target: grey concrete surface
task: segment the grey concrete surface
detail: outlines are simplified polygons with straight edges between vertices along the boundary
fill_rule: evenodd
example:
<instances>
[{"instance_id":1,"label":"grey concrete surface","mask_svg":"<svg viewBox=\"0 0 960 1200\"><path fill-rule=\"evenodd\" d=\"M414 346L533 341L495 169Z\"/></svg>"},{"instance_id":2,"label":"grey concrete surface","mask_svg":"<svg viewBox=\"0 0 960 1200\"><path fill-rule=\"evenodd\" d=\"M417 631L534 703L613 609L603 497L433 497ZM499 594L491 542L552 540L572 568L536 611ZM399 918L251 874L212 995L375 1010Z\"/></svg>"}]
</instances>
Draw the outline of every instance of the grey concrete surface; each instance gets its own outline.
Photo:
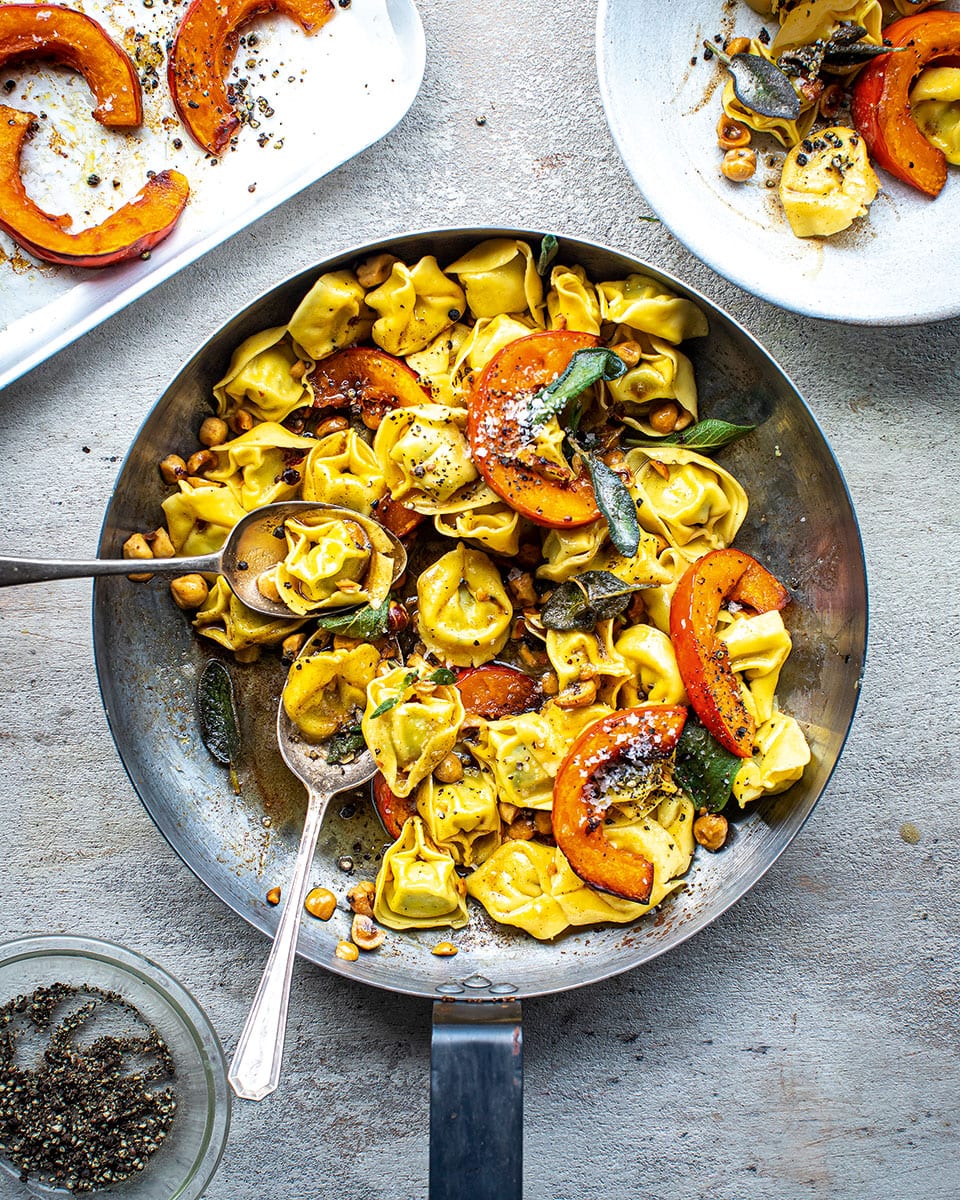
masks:
<instances>
[{"instance_id":1,"label":"grey concrete surface","mask_svg":"<svg viewBox=\"0 0 960 1200\"><path fill-rule=\"evenodd\" d=\"M955 466L960 437L959 321L895 330L847 328L796 317L750 298L695 260L650 216L611 143L595 86L593 4L517 0L477 6L420 0L430 53L423 90L405 121L386 139L69 348L0 395L2 551L90 553L119 463L144 414L185 357L246 299L302 266L353 243L418 226L497 223L556 228L634 251L693 283L746 323L790 373L813 407L844 468L862 524L871 588L871 642L860 710L840 768L802 835L750 895L702 935L645 969L590 989L526 1004L526 1194L529 1200L653 1197L663 1200L950 1200L960 1194L956 1141L960 1086L957 953L958 831L958 545L960 502ZM199 884L162 841L124 776L99 705L90 644L90 585L79 581L0 594L0 852L2 856L1 940L40 931L77 931L122 941L155 958L192 988L231 1050L259 976L267 945ZM208 1200L393 1200L426 1195L429 1005L349 985L303 963L295 974L284 1086L269 1102L236 1105L231 1143ZM899 831L907 820L919 826L920 842L907 845ZM944 248L944 269L956 269L956 246Z\"/></svg>"}]
</instances>

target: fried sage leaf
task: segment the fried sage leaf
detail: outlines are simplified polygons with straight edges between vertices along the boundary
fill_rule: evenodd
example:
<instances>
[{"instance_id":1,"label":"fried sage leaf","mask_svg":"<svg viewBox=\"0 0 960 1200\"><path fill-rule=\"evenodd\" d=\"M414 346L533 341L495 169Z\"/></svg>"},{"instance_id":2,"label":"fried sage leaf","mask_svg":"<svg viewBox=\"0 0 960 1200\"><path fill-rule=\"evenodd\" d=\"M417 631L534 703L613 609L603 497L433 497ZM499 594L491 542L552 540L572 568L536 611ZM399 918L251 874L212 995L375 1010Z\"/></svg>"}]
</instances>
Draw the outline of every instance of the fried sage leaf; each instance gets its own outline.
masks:
<instances>
[{"instance_id":1,"label":"fried sage leaf","mask_svg":"<svg viewBox=\"0 0 960 1200\"><path fill-rule=\"evenodd\" d=\"M438 685L451 685L456 682L457 676L455 672L445 667L439 667L427 676L427 680Z\"/></svg>"},{"instance_id":2,"label":"fried sage leaf","mask_svg":"<svg viewBox=\"0 0 960 1200\"><path fill-rule=\"evenodd\" d=\"M735 96L746 108L765 117L794 121L800 114L800 99L788 76L775 64L758 54L736 54L731 57L713 43L704 40L704 46L717 56L731 74Z\"/></svg>"},{"instance_id":3,"label":"fried sage leaf","mask_svg":"<svg viewBox=\"0 0 960 1200\"><path fill-rule=\"evenodd\" d=\"M390 600L388 596L377 608L366 606L346 612L339 612L327 615L321 615L316 618L319 627L330 632L362 640L375 640L383 636L387 629Z\"/></svg>"},{"instance_id":4,"label":"fried sage leaf","mask_svg":"<svg viewBox=\"0 0 960 1200\"><path fill-rule=\"evenodd\" d=\"M640 531L635 502L624 482L617 473L596 455L589 455L586 460L598 507L607 521L611 540L619 553L629 558L635 555L639 545Z\"/></svg>"},{"instance_id":5,"label":"fried sage leaf","mask_svg":"<svg viewBox=\"0 0 960 1200\"><path fill-rule=\"evenodd\" d=\"M722 811L731 797L733 780L745 761L722 747L692 713L690 713L677 746L674 779L690 797L697 809L705 808L713 814Z\"/></svg>"},{"instance_id":6,"label":"fried sage leaf","mask_svg":"<svg viewBox=\"0 0 960 1200\"><path fill-rule=\"evenodd\" d=\"M566 369L550 384L540 390L531 400L529 413L530 421L534 426L544 424L551 417L561 413L569 401L575 398L600 379L610 381L623 375L627 369L625 362L611 350L601 347L590 347L575 351Z\"/></svg>"},{"instance_id":7,"label":"fried sage leaf","mask_svg":"<svg viewBox=\"0 0 960 1200\"><path fill-rule=\"evenodd\" d=\"M558 631L592 631L599 621L617 616L627 608L634 593L652 585L646 584L630 584L608 571L589 571L572 577L557 588L542 609L541 620L544 627Z\"/></svg>"},{"instance_id":8,"label":"fried sage leaf","mask_svg":"<svg viewBox=\"0 0 960 1200\"><path fill-rule=\"evenodd\" d=\"M739 425L716 419L705 419L694 424L679 432L660 437L648 436L635 436L625 439L627 445L634 446L652 447L664 445L675 445L706 453L715 451L755 431L756 425Z\"/></svg>"},{"instance_id":9,"label":"fried sage leaf","mask_svg":"<svg viewBox=\"0 0 960 1200\"><path fill-rule=\"evenodd\" d=\"M409 671L404 677L400 684L397 694L382 701L369 716L370 720L376 719L394 708L400 703L407 688L417 680L417 673L414 671Z\"/></svg>"},{"instance_id":10,"label":"fried sage leaf","mask_svg":"<svg viewBox=\"0 0 960 1200\"><path fill-rule=\"evenodd\" d=\"M327 763L333 765L339 765L355 758L367 748L359 723L346 729L340 731L331 738L327 744Z\"/></svg>"},{"instance_id":11,"label":"fried sage leaf","mask_svg":"<svg viewBox=\"0 0 960 1200\"><path fill-rule=\"evenodd\" d=\"M540 276L545 276L558 254L559 246L558 240L554 234L547 234L542 238L537 264L537 271Z\"/></svg>"},{"instance_id":12,"label":"fried sage leaf","mask_svg":"<svg viewBox=\"0 0 960 1200\"><path fill-rule=\"evenodd\" d=\"M235 771L240 752L240 738L232 679L227 667L218 659L210 659L201 672L197 692L197 705L201 737L208 751L217 763L229 767L231 782L235 792L239 793L240 785Z\"/></svg>"}]
</instances>

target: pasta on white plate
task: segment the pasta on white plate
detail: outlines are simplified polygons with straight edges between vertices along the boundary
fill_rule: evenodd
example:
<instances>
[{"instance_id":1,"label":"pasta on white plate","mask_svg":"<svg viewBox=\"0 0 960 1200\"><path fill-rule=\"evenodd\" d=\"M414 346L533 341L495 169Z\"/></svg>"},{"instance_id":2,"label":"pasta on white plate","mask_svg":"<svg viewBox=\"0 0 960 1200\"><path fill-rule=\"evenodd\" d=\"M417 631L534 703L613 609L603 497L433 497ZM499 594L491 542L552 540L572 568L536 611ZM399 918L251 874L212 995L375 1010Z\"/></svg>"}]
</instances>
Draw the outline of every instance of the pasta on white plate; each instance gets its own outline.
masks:
<instances>
[{"instance_id":1,"label":"pasta on white plate","mask_svg":"<svg viewBox=\"0 0 960 1200\"><path fill-rule=\"evenodd\" d=\"M369 750L376 764L375 804L392 838L369 884L375 921L399 932L461 928L483 917L543 940L586 925L632 923L682 888L698 853L720 850L729 830L727 815L792 785L810 758L801 726L782 706L777 688L790 653L788 594L769 569L734 545L750 503L743 484L706 452L750 431L701 413L690 343L709 331L698 305L646 273L594 281L580 264L557 258L557 245L491 237L444 266L431 255L409 263L388 254L320 277L284 324L251 336L238 347L218 384L189 470L169 466L164 531L176 553L216 549L246 512L276 500L301 499L327 507L288 518L279 531L287 555L260 582L288 599L289 621L250 613L220 577L173 593L201 637L251 670L260 653L282 649L289 665L282 703L304 740L332 762ZM404 540L408 569L395 579L388 533Z\"/></svg>"}]
</instances>

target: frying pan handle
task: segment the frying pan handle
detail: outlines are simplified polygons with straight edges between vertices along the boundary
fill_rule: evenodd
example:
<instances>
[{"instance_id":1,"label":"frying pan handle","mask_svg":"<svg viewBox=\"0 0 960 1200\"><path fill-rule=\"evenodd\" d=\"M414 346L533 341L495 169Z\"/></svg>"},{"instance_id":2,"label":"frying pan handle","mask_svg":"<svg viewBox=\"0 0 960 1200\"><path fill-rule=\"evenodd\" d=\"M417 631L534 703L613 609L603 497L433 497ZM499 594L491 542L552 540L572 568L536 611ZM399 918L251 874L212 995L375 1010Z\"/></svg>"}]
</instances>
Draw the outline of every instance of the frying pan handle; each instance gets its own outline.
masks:
<instances>
[{"instance_id":1,"label":"frying pan handle","mask_svg":"<svg viewBox=\"0 0 960 1200\"><path fill-rule=\"evenodd\" d=\"M522 1037L520 1002L434 1002L431 1061L430 1200L520 1200L522 1193Z\"/></svg>"}]
</instances>

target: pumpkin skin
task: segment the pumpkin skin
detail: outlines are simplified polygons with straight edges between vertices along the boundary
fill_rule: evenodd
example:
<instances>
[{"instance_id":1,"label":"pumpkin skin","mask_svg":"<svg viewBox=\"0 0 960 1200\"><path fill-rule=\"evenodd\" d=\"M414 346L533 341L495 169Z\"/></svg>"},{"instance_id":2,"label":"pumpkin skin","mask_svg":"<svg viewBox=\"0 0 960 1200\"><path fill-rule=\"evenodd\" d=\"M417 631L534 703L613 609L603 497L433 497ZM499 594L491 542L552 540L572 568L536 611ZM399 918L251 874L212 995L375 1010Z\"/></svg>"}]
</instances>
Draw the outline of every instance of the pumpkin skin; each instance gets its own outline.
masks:
<instances>
[{"instance_id":1,"label":"pumpkin skin","mask_svg":"<svg viewBox=\"0 0 960 1200\"><path fill-rule=\"evenodd\" d=\"M100 124L110 128L134 127L141 124L143 116L141 88L135 68L127 55L99 23L84 14L60 5L36 4L2 4L0 8L0 68L12 62L30 59L50 59L69 66L81 73L98 101L92 115Z\"/></svg>"},{"instance_id":2,"label":"pumpkin skin","mask_svg":"<svg viewBox=\"0 0 960 1200\"><path fill-rule=\"evenodd\" d=\"M241 124L227 96L225 79L237 51L239 29L258 15L278 11L296 21L307 35L315 33L334 13L333 0L193 0L181 21L168 62L168 85L180 118L194 140L211 155L219 156Z\"/></svg>"},{"instance_id":3,"label":"pumpkin skin","mask_svg":"<svg viewBox=\"0 0 960 1200\"><path fill-rule=\"evenodd\" d=\"M0 105L0 227L27 251L42 260L55 264L89 268L106 267L141 255L155 246L171 232L182 212L189 196L189 184L183 175L175 171L163 171L149 179L136 197L93 227L75 234L67 232L72 219L67 215L57 216L46 213L28 196L20 174L20 155L37 119L34 115Z\"/></svg>"}]
</instances>

